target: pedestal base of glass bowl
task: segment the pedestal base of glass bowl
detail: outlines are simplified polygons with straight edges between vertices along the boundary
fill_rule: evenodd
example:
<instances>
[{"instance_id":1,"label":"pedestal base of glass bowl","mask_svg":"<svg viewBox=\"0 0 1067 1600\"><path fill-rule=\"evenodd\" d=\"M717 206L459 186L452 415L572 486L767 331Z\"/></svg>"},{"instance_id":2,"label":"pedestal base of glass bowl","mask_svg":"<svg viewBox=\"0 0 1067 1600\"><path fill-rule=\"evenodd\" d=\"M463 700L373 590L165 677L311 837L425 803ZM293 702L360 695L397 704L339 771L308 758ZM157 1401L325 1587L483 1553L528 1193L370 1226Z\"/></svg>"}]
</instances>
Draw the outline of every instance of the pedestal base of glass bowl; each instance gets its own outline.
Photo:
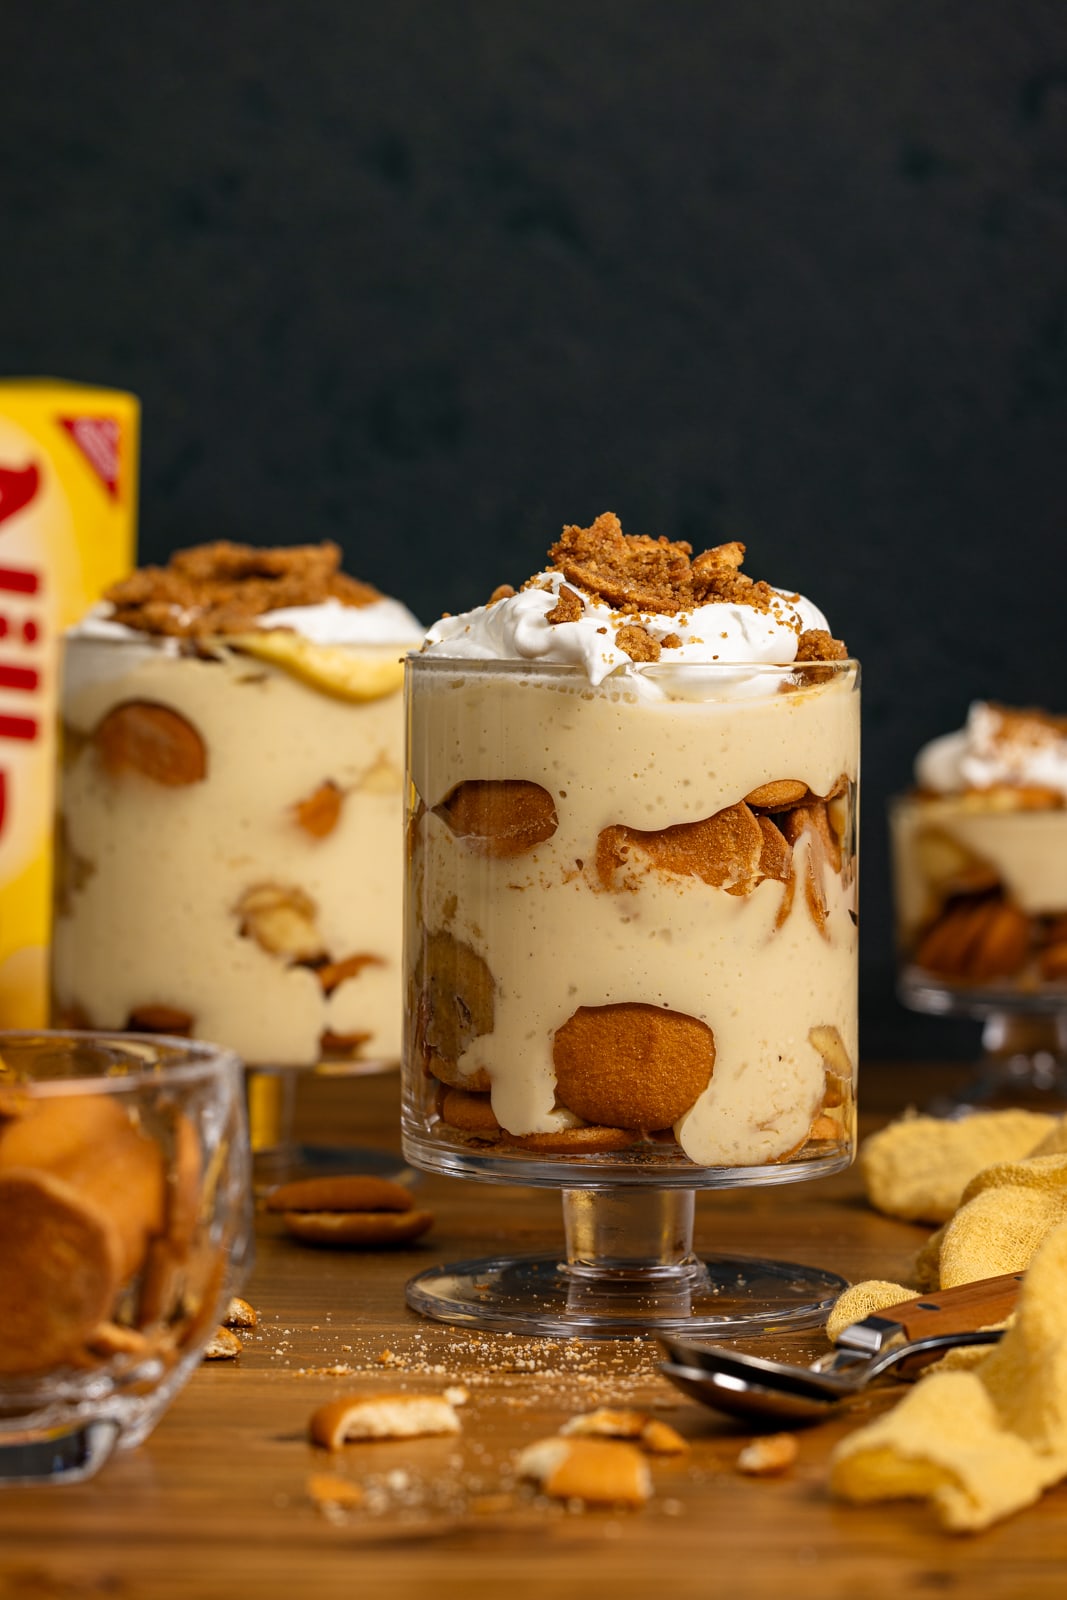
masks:
<instances>
[{"instance_id":1,"label":"pedestal base of glass bowl","mask_svg":"<svg viewBox=\"0 0 1067 1600\"><path fill-rule=\"evenodd\" d=\"M314 1075L357 1079L397 1070L396 1061L336 1062L330 1061L313 1068L291 1068L272 1066L246 1066L245 1076L254 1188L260 1194L281 1184L304 1178L337 1174L360 1174L384 1177L397 1181L412 1174L401 1157L392 1152L351 1144L309 1144L300 1141L294 1131L300 1082Z\"/></svg>"},{"instance_id":2,"label":"pedestal base of glass bowl","mask_svg":"<svg viewBox=\"0 0 1067 1600\"><path fill-rule=\"evenodd\" d=\"M848 1282L834 1273L793 1263L724 1254L702 1261L693 1252L695 1189L631 1184L615 1187L581 1187L562 1190L566 1253L466 1261L428 1270L410 1281L406 1293L410 1307L437 1320L526 1335L590 1338L663 1333L715 1338L810 1327L824 1321L831 1305Z\"/></svg>"},{"instance_id":3,"label":"pedestal base of glass bowl","mask_svg":"<svg viewBox=\"0 0 1067 1600\"><path fill-rule=\"evenodd\" d=\"M1058 1113L1067 1110L1067 990L1025 993L1011 988L989 986L967 990L948 985L915 967L903 970L898 988L901 1000L910 1009L927 1014L971 1018L982 1022L982 1056L975 1064L974 1076L951 1096L941 1098L927 1108L934 1115L963 1115L970 1109L993 1109L1015 1106Z\"/></svg>"}]
</instances>

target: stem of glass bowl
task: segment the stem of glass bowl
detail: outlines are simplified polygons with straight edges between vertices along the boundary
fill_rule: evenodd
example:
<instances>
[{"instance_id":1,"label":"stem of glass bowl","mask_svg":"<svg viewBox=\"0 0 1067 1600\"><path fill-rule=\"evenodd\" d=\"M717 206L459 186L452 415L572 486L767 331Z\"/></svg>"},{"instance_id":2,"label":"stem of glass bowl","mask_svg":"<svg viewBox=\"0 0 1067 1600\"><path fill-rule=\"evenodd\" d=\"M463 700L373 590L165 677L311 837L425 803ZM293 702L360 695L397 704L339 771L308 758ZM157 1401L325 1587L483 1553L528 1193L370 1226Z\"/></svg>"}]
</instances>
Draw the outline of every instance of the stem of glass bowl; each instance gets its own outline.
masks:
<instances>
[{"instance_id":1,"label":"stem of glass bowl","mask_svg":"<svg viewBox=\"0 0 1067 1600\"><path fill-rule=\"evenodd\" d=\"M906 1007L926 1014L971 1018L982 1022L982 1053L971 1079L951 1094L939 1096L925 1108L930 1114L940 1116L960 1115L975 1107L990 1109L1018 1106L1059 1113L1067 1106L1067 998L1061 985L1046 985L1032 991L1011 987L1008 983L967 986L954 985L912 966L901 971L899 996Z\"/></svg>"},{"instance_id":2,"label":"stem of glass bowl","mask_svg":"<svg viewBox=\"0 0 1067 1600\"><path fill-rule=\"evenodd\" d=\"M991 1013L984 1021L982 1035L983 1056L973 1096L974 1103L1067 1102L1067 1013L1027 1015L1005 1010Z\"/></svg>"},{"instance_id":3,"label":"stem of glass bowl","mask_svg":"<svg viewBox=\"0 0 1067 1600\"><path fill-rule=\"evenodd\" d=\"M566 1251L566 1271L590 1285L597 1281L616 1284L621 1280L687 1280L699 1266L693 1252L693 1231L695 1215L695 1190L689 1189L632 1188L628 1187L596 1188L563 1188L562 1195Z\"/></svg>"},{"instance_id":4,"label":"stem of glass bowl","mask_svg":"<svg viewBox=\"0 0 1067 1600\"><path fill-rule=\"evenodd\" d=\"M407 1172L403 1159L389 1152L352 1143L313 1145L302 1142L297 1131L300 1085L316 1076L344 1078L345 1082L395 1069L396 1062L374 1062L346 1063L342 1071L327 1063L316 1068L245 1064L245 1084L255 1192L260 1193L296 1179L340 1173L372 1174L399 1180ZM352 1083L354 1124L358 1125L358 1083Z\"/></svg>"},{"instance_id":5,"label":"stem of glass bowl","mask_svg":"<svg viewBox=\"0 0 1067 1600\"><path fill-rule=\"evenodd\" d=\"M410 1281L405 1294L412 1309L437 1320L526 1335L598 1338L668 1333L711 1338L811 1327L824 1321L830 1306L847 1283L838 1274L792 1262L717 1253L701 1260L692 1249L695 1190L626 1185L591 1187L562 1189L565 1249L531 1256L513 1255L462 1261L431 1268Z\"/></svg>"}]
</instances>

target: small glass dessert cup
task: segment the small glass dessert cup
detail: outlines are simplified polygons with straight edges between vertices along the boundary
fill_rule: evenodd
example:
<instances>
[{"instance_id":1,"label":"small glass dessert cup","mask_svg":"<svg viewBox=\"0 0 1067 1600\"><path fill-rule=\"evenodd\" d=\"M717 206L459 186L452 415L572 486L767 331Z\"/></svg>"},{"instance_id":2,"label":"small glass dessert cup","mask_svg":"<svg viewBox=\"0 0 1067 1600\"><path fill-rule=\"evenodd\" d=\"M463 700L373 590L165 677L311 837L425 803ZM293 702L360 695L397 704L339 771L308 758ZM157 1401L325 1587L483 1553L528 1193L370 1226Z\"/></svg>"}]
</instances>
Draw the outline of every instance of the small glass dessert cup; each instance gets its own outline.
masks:
<instances>
[{"instance_id":1,"label":"small glass dessert cup","mask_svg":"<svg viewBox=\"0 0 1067 1600\"><path fill-rule=\"evenodd\" d=\"M914 1011L982 1020L983 1056L974 1078L943 1109L961 1109L971 1105L1067 1103L1067 720L978 702L971 709L966 728L927 745L916 763L920 788L889 803L901 1000Z\"/></svg>"},{"instance_id":2,"label":"small glass dessert cup","mask_svg":"<svg viewBox=\"0 0 1067 1600\"><path fill-rule=\"evenodd\" d=\"M368 1150L296 1147L291 1137L293 1100L301 1071L356 1075L395 1069L399 1063L402 998L401 963L403 714L401 654L422 632L406 609L337 572L337 547L260 552L229 544L180 552L166 570L141 573L111 590L111 604L67 635L63 680L63 761L59 787L52 967L53 1020L57 1025L125 1028L222 1041L245 1061L257 1181L277 1181L296 1170L333 1165L394 1170L395 1161Z\"/></svg>"},{"instance_id":3,"label":"small glass dessert cup","mask_svg":"<svg viewBox=\"0 0 1067 1600\"><path fill-rule=\"evenodd\" d=\"M116 1447L133 1448L145 1439L191 1374L252 1260L250 1163L240 1062L226 1050L184 1040L103 1033L0 1033L0 1386L0 1482L73 1482L93 1475Z\"/></svg>"},{"instance_id":4,"label":"small glass dessert cup","mask_svg":"<svg viewBox=\"0 0 1067 1600\"><path fill-rule=\"evenodd\" d=\"M409 992L403 1071L404 1152L416 1166L485 1181L561 1188L566 1242L563 1253L462 1262L420 1274L407 1288L411 1306L437 1319L538 1334L593 1336L664 1330L715 1335L811 1325L823 1318L844 1280L820 1269L729 1255L699 1260L692 1249L696 1190L798 1182L841 1170L853 1157L856 1042L856 818L860 670L853 660L788 665L648 664L639 675L611 674L595 686L577 666L545 662L457 659L425 653L408 658L409 794L406 960Z\"/></svg>"}]
</instances>

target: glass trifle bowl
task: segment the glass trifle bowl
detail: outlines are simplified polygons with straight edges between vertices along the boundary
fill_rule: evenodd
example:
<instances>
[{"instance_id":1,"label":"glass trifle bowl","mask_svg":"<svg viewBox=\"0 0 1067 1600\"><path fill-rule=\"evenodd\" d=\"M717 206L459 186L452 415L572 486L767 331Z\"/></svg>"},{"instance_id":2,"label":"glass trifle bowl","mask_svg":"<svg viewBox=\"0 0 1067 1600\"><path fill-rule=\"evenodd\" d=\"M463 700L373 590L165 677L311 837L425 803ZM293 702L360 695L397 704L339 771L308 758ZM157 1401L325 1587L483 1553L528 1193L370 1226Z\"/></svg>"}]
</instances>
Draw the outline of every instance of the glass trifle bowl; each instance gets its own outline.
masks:
<instances>
[{"instance_id":1,"label":"glass trifle bowl","mask_svg":"<svg viewBox=\"0 0 1067 1600\"><path fill-rule=\"evenodd\" d=\"M63 761L59 788L52 967L53 1021L66 1026L121 1028L215 1040L236 1051L247 1065L252 1143L265 1178L328 1162L329 1152L294 1148L289 1137L293 1091L300 1071L379 1072L399 1064L402 1002L401 954L403 713L401 655L423 632L406 608L339 572L336 545L262 551L218 543L178 553L167 568L136 573L66 638L62 697Z\"/></svg>"},{"instance_id":2,"label":"glass trifle bowl","mask_svg":"<svg viewBox=\"0 0 1067 1600\"><path fill-rule=\"evenodd\" d=\"M944 1109L1000 1103L1067 1105L1067 718L980 701L971 705L964 727L929 742L916 756L914 789L890 802L890 823L901 1000L914 1011L981 1020L983 1055L974 1076Z\"/></svg>"},{"instance_id":3,"label":"glass trifle bowl","mask_svg":"<svg viewBox=\"0 0 1067 1600\"><path fill-rule=\"evenodd\" d=\"M689 559L688 546L625 536L610 514L586 529L566 529L550 567L521 591L431 630L428 647L407 661L409 798L403 1127L405 1155L417 1166L488 1181L561 1188L566 1248L549 1256L464 1262L423 1273L408 1286L409 1303L433 1317L525 1332L588 1335L656 1329L718 1334L815 1323L843 1285L837 1274L795 1263L693 1255L696 1190L794 1182L838 1171L853 1157L857 1034L856 823L860 673L809 603L742 578L738 545Z\"/></svg>"}]
</instances>

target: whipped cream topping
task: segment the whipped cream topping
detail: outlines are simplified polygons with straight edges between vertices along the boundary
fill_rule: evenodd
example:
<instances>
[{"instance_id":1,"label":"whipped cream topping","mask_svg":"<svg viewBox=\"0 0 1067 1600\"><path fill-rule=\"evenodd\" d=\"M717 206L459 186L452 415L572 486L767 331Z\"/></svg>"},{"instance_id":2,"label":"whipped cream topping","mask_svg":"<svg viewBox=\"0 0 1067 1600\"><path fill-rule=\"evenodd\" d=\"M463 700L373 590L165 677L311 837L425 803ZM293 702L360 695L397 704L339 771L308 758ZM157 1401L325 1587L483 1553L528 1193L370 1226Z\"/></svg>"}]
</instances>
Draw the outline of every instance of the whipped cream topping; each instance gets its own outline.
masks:
<instances>
[{"instance_id":1,"label":"whipped cream topping","mask_svg":"<svg viewBox=\"0 0 1067 1600\"><path fill-rule=\"evenodd\" d=\"M65 630L64 636L66 640L78 639L109 640L121 641L139 639L143 642L149 642L150 636L113 620L113 606L108 602L102 601L93 607L76 623ZM160 640L174 647L171 653L177 652L178 639L168 636L160 636Z\"/></svg>"},{"instance_id":2,"label":"whipped cream topping","mask_svg":"<svg viewBox=\"0 0 1067 1600\"><path fill-rule=\"evenodd\" d=\"M314 643L325 645L361 644L410 644L420 642L425 631L418 619L400 601L384 597L364 606L349 606L333 598L312 606L284 608L261 615L256 624L260 629L289 628Z\"/></svg>"},{"instance_id":3,"label":"whipped cream topping","mask_svg":"<svg viewBox=\"0 0 1067 1600\"><path fill-rule=\"evenodd\" d=\"M921 749L915 761L915 779L920 788L942 794L1001 786L1049 789L1067 797L1067 723L1035 713L1012 711L981 701L971 704L965 728L936 738Z\"/></svg>"},{"instance_id":4,"label":"whipped cream topping","mask_svg":"<svg viewBox=\"0 0 1067 1600\"><path fill-rule=\"evenodd\" d=\"M313 643L323 645L417 644L425 631L417 618L400 601L384 597L363 606L349 606L333 598L313 605L287 608L265 613L250 621L249 630L289 629ZM109 602L101 602L67 632L67 638L139 640L157 650L177 654L180 647L180 641L168 636L150 635L113 620L113 608Z\"/></svg>"},{"instance_id":5,"label":"whipped cream topping","mask_svg":"<svg viewBox=\"0 0 1067 1600\"><path fill-rule=\"evenodd\" d=\"M737 603L713 602L676 615L621 616L604 601L574 589L561 571L544 571L517 594L456 616L442 618L428 631L424 652L455 659L560 663L580 667L594 686L615 671L651 683L664 678L676 664L724 665L789 664L795 660L799 632L829 627L820 609L801 596L778 590L769 612ZM666 649L658 663L634 662L615 640L616 631L624 624L639 622L659 643L672 635L682 643ZM554 623L547 621L563 585L576 592L584 610L577 620Z\"/></svg>"}]
</instances>

